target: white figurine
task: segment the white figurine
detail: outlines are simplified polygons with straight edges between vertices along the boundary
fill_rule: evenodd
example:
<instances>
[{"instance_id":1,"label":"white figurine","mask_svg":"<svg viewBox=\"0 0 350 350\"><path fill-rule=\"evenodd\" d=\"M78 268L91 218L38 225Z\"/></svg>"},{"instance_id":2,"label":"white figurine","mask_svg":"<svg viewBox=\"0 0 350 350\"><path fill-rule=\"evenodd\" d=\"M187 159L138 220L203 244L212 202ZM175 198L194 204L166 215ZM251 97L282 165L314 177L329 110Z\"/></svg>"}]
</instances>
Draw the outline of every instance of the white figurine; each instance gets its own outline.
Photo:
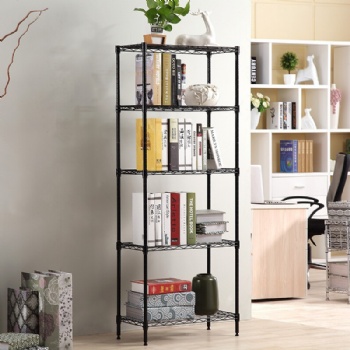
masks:
<instances>
[{"instance_id":1,"label":"white figurine","mask_svg":"<svg viewBox=\"0 0 350 350\"><path fill-rule=\"evenodd\" d=\"M313 61L314 57L314 55L309 55L311 56L307 56L307 67L298 71L295 84L297 84L301 82L312 80L314 85L319 85L319 83L317 71L315 65Z\"/></svg>"},{"instance_id":2,"label":"white figurine","mask_svg":"<svg viewBox=\"0 0 350 350\"><path fill-rule=\"evenodd\" d=\"M199 35L191 35L183 34L178 36L175 41L177 45L200 46L205 46L216 45L215 40L216 40L215 33L214 29L209 19L209 12L205 11L198 10L197 12L191 12L191 14L196 16L201 15L205 25L206 29L206 33Z\"/></svg>"},{"instance_id":3,"label":"white figurine","mask_svg":"<svg viewBox=\"0 0 350 350\"><path fill-rule=\"evenodd\" d=\"M311 115L310 116L311 108L306 108L305 111L305 115L301 120L301 129L317 129L316 125Z\"/></svg>"}]
</instances>

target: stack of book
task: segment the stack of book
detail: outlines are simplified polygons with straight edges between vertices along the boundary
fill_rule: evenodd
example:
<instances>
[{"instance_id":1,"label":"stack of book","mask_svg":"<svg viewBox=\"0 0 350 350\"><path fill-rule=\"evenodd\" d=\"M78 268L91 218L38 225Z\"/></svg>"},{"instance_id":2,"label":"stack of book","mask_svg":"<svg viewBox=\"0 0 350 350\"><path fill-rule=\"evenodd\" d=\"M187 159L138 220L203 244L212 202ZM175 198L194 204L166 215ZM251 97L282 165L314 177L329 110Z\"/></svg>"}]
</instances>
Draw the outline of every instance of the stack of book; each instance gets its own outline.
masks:
<instances>
[{"instance_id":1,"label":"stack of book","mask_svg":"<svg viewBox=\"0 0 350 350\"><path fill-rule=\"evenodd\" d=\"M270 102L270 108L267 109L266 116L266 121L267 129L280 129L278 130L287 129L296 129L296 102Z\"/></svg>"},{"instance_id":2,"label":"stack of book","mask_svg":"<svg viewBox=\"0 0 350 350\"><path fill-rule=\"evenodd\" d=\"M10 332L8 333L0 333L0 349L3 350L48 350L48 347L39 347L39 334L21 333Z\"/></svg>"},{"instance_id":3,"label":"stack of book","mask_svg":"<svg viewBox=\"0 0 350 350\"><path fill-rule=\"evenodd\" d=\"M146 53L146 105L152 105L179 106L183 103L182 94L183 89L182 85L185 80L186 69L185 64L181 62L181 59L177 58L175 54L169 53ZM135 77L136 91L135 95L136 99L136 105L141 105L143 101L142 67L143 55L137 53L135 63Z\"/></svg>"},{"instance_id":4,"label":"stack of book","mask_svg":"<svg viewBox=\"0 0 350 350\"><path fill-rule=\"evenodd\" d=\"M229 222L224 220L224 216L225 212L219 210L206 209L202 210L197 210L196 215L196 222L197 220L196 229L196 243L214 243L221 242L223 233L227 232L227 223Z\"/></svg>"},{"instance_id":5,"label":"stack of book","mask_svg":"<svg viewBox=\"0 0 350 350\"><path fill-rule=\"evenodd\" d=\"M313 140L280 140L280 172L292 172L294 173L299 172L313 172Z\"/></svg>"},{"instance_id":6,"label":"stack of book","mask_svg":"<svg viewBox=\"0 0 350 350\"><path fill-rule=\"evenodd\" d=\"M137 245L144 245L144 224L143 220L144 214L147 215L147 246L153 246L186 245L191 245L196 243L195 231L196 225L196 194L193 192L179 192L147 193L147 210L144 212L144 194L141 192L132 194L132 209L133 231L133 243Z\"/></svg>"},{"instance_id":7,"label":"stack of book","mask_svg":"<svg viewBox=\"0 0 350 350\"><path fill-rule=\"evenodd\" d=\"M193 319L195 316L194 312L195 300L195 293L191 291L192 285L191 281L174 278L163 278L159 279L151 279L147 281L147 322L154 322L168 320ZM144 320L144 280L135 280L131 282L131 290L128 291L128 300L126 304L126 316L135 320L143 322Z\"/></svg>"},{"instance_id":8,"label":"stack of book","mask_svg":"<svg viewBox=\"0 0 350 350\"><path fill-rule=\"evenodd\" d=\"M161 119L163 118L147 118L146 134L147 156L147 170L152 171L197 171L217 169L222 168L222 158L217 135L214 127L205 127L200 123L193 123L191 119L177 118ZM136 168L139 172L143 170L143 120L140 118L136 120Z\"/></svg>"}]
</instances>

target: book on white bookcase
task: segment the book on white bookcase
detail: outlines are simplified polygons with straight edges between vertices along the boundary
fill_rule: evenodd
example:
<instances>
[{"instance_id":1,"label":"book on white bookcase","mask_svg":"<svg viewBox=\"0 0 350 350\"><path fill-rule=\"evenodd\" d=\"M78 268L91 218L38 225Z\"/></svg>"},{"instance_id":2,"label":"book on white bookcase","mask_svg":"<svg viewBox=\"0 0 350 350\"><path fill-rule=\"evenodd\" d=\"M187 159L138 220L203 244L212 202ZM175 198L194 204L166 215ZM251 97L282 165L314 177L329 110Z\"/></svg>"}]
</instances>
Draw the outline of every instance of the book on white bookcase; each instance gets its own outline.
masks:
<instances>
[{"instance_id":1,"label":"book on white bookcase","mask_svg":"<svg viewBox=\"0 0 350 350\"><path fill-rule=\"evenodd\" d=\"M202 144L203 138L203 132L202 125L201 123L197 123L196 126L196 166L197 170L202 170L203 168L202 161L203 163L202 156L202 152L203 148Z\"/></svg>"},{"instance_id":2,"label":"book on white bookcase","mask_svg":"<svg viewBox=\"0 0 350 350\"><path fill-rule=\"evenodd\" d=\"M185 147L185 119L183 118L178 118L178 145L179 165L179 170L186 170L186 162L185 158L186 154Z\"/></svg>"},{"instance_id":3,"label":"book on white bookcase","mask_svg":"<svg viewBox=\"0 0 350 350\"><path fill-rule=\"evenodd\" d=\"M155 222L155 245L157 246L161 246L162 244L162 198L162 194L159 192L155 193L154 194L154 198Z\"/></svg>"},{"instance_id":4,"label":"book on white bookcase","mask_svg":"<svg viewBox=\"0 0 350 350\"><path fill-rule=\"evenodd\" d=\"M185 119L185 170L192 170L192 164L193 160L192 149L193 151L192 143L193 133L192 120L190 119Z\"/></svg>"},{"instance_id":5,"label":"book on white bookcase","mask_svg":"<svg viewBox=\"0 0 350 350\"><path fill-rule=\"evenodd\" d=\"M186 245L187 243L187 193L185 192L180 192L180 240L180 245Z\"/></svg>"},{"instance_id":6,"label":"book on white bookcase","mask_svg":"<svg viewBox=\"0 0 350 350\"><path fill-rule=\"evenodd\" d=\"M219 142L217 136L216 131L214 127L209 127L208 130L209 147L207 147L207 165L208 169L220 169L223 167L221 151L220 150Z\"/></svg>"}]
</instances>

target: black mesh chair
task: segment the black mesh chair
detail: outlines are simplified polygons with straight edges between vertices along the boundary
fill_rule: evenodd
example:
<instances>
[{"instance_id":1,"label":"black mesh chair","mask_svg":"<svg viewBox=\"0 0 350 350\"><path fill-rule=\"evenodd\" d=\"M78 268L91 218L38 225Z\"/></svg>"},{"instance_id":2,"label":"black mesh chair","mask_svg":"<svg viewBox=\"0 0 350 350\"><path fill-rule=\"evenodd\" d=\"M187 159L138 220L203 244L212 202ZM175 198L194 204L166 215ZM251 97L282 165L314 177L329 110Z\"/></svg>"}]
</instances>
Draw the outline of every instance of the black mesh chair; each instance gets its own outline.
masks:
<instances>
[{"instance_id":1,"label":"black mesh chair","mask_svg":"<svg viewBox=\"0 0 350 350\"><path fill-rule=\"evenodd\" d=\"M308 268L321 268L325 269L325 265L313 263L312 261L311 246L310 242L316 246L313 237L317 235L321 235L325 233L325 219L315 218L314 216L318 211L324 207L324 204L320 203L317 198L306 196L289 196L282 199L283 201L288 200L294 200L298 203L309 204L312 210L308 218ZM327 206L329 202L336 202L341 200L349 169L350 163L350 154L338 153L336 159L334 170L329 189L327 195L326 202ZM310 285L308 281L308 289Z\"/></svg>"}]
</instances>

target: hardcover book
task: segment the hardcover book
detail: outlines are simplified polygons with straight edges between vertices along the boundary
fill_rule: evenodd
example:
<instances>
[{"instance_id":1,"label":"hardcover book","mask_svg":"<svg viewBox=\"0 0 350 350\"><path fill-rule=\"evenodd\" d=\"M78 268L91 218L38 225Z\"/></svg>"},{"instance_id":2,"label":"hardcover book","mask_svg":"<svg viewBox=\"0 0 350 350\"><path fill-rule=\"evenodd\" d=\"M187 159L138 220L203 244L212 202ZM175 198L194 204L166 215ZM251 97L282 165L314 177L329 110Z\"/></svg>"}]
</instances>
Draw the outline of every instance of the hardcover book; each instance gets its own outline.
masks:
<instances>
[{"instance_id":1,"label":"hardcover book","mask_svg":"<svg viewBox=\"0 0 350 350\"><path fill-rule=\"evenodd\" d=\"M256 84L257 82L257 61L256 57L251 57L251 84Z\"/></svg>"},{"instance_id":2,"label":"hardcover book","mask_svg":"<svg viewBox=\"0 0 350 350\"><path fill-rule=\"evenodd\" d=\"M192 290L188 292L184 292L160 294L148 295L146 297L147 306L155 308L155 307L176 306L188 306L195 305L195 294ZM145 294L131 291L128 291L128 303L137 307L144 307L144 295Z\"/></svg>"},{"instance_id":3,"label":"hardcover book","mask_svg":"<svg viewBox=\"0 0 350 350\"><path fill-rule=\"evenodd\" d=\"M185 119L183 118L178 118L178 144L179 164L179 170L186 170L186 158L185 142L186 144L185 135Z\"/></svg>"},{"instance_id":4,"label":"hardcover book","mask_svg":"<svg viewBox=\"0 0 350 350\"><path fill-rule=\"evenodd\" d=\"M185 170L192 170L192 161L193 157L192 152L193 149L192 144L193 131L192 128L192 123L191 119L185 119Z\"/></svg>"},{"instance_id":5,"label":"hardcover book","mask_svg":"<svg viewBox=\"0 0 350 350\"><path fill-rule=\"evenodd\" d=\"M161 90L162 86L162 60L161 53L147 53L146 56L146 99L147 97L146 104L149 105L161 105L162 99L161 101L162 94ZM142 105L143 98L142 81L142 66L143 54L136 54L135 71L136 79L136 105Z\"/></svg>"},{"instance_id":6,"label":"hardcover book","mask_svg":"<svg viewBox=\"0 0 350 350\"><path fill-rule=\"evenodd\" d=\"M182 245L186 245L187 243L187 193L185 192L180 192L180 239L179 244Z\"/></svg>"},{"instance_id":7,"label":"hardcover book","mask_svg":"<svg viewBox=\"0 0 350 350\"><path fill-rule=\"evenodd\" d=\"M210 127L208 130L209 147L207 147L207 168L210 169L221 169L223 166L221 153L219 144L215 129L216 128Z\"/></svg>"},{"instance_id":8,"label":"hardcover book","mask_svg":"<svg viewBox=\"0 0 350 350\"><path fill-rule=\"evenodd\" d=\"M203 159L202 161L203 156L202 155L203 147L202 143L203 139L203 132L202 125L201 123L197 123L196 126L196 169L198 170L202 170L202 165Z\"/></svg>"},{"instance_id":9,"label":"hardcover book","mask_svg":"<svg viewBox=\"0 0 350 350\"><path fill-rule=\"evenodd\" d=\"M228 221L212 221L214 222L198 223L197 222L196 229L196 233L199 234L219 233L229 232L227 230L227 225Z\"/></svg>"},{"instance_id":10,"label":"hardcover book","mask_svg":"<svg viewBox=\"0 0 350 350\"><path fill-rule=\"evenodd\" d=\"M158 192L154 194L154 199L155 219L155 245L157 246L161 246L162 244L162 193Z\"/></svg>"},{"instance_id":11,"label":"hardcover book","mask_svg":"<svg viewBox=\"0 0 350 350\"><path fill-rule=\"evenodd\" d=\"M31 347L39 346L39 335L37 334L23 333L14 333L8 332L10 333L1 333L0 336L0 349L3 350L20 350L25 349Z\"/></svg>"},{"instance_id":12,"label":"hardcover book","mask_svg":"<svg viewBox=\"0 0 350 350\"><path fill-rule=\"evenodd\" d=\"M171 54L171 105L176 106L177 106L177 81L176 62L176 54Z\"/></svg>"},{"instance_id":13,"label":"hardcover book","mask_svg":"<svg viewBox=\"0 0 350 350\"><path fill-rule=\"evenodd\" d=\"M171 245L180 245L180 193L175 192L171 192L170 197L170 213L171 241Z\"/></svg>"},{"instance_id":14,"label":"hardcover book","mask_svg":"<svg viewBox=\"0 0 350 350\"><path fill-rule=\"evenodd\" d=\"M176 104L177 106L181 106L182 104L182 74L181 59L176 59Z\"/></svg>"},{"instance_id":15,"label":"hardcover book","mask_svg":"<svg viewBox=\"0 0 350 350\"><path fill-rule=\"evenodd\" d=\"M280 140L280 171L283 172L289 172L287 173L294 172L298 172L298 141L296 140Z\"/></svg>"},{"instance_id":16,"label":"hardcover book","mask_svg":"<svg viewBox=\"0 0 350 350\"><path fill-rule=\"evenodd\" d=\"M192 170L197 170L197 134L196 127L194 124L192 127Z\"/></svg>"},{"instance_id":17,"label":"hardcover book","mask_svg":"<svg viewBox=\"0 0 350 350\"><path fill-rule=\"evenodd\" d=\"M183 280L176 278L160 278L158 279L148 279L147 284L146 291L148 295L169 293L186 292L191 291L192 286L191 281L187 280ZM135 292L142 293L144 292L144 280L132 280L131 283L131 290Z\"/></svg>"},{"instance_id":18,"label":"hardcover book","mask_svg":"<svg viewBox=\"0 0 350 350\"><path fill-rule=\"evenodd\" d=\"M196 219L197 223L209 222L224 221L224 216L225 212L223 211L211 209L199 209L201 210L196 210Z\"/></svg>"},{"instance_id":19,"label":"hardcover book","mask_svg":"<svg viewBox=\"0 0 350 350\"><path fill-rule=\"evenodd\" d=\"M266 121L267 129L279 129L279 130L283 129L283 102L270 102L270 108L267 109L266 114Z\"/></svg>"},{"instance_id":20,"label":"hardcover book","mask_svg":"<svg viewBox=\"0 0 350 350\"><path fill-rule=\"evenodd\" d=\"M207 170L208 169L207 165L208 153L209 144L208 131L209 128L207 127L203 127L202 130L203 130L202 139L202 168L203 170Z\"/></svg>"},{"instance_id":21,"label":"hardcover book","mask_svg":"<svg viewBox=\"0 0 350 350\"><path fill-rule=\"evenodd\" d=\"M156 322L168 320L180 320L184 319L188 320L189 319L191 320L195 318L194 307L193 305L191 306L175 306L165 307L147 308L147 322ZM126 316L141 322L144 320L144 309L140 307L135 307L134 305L126 303Z\"/></svg>"},{"instance_id":22,"label":"hardcover book","mask_svg":"<svg viewBox=\"0 0 350 350\"><path fill-rule=\"evenodd\" d=\"M168 148L168 169L171 171L175 171L179 170L179 146L178 125L178 119L174 118L170 118L169 120L168 118L168 137L169 141Z\"/></svg>"},{"instance_id":23,"label":"hardcover book","mask_svg":"<svg viewBox=\"0 0 350 350\"><path fill-rule=\"evenodd\" d=\"M199 243L217 243L222 242L222 233L210 233L208 234L196 234L196 242Z\"/></svg>"},{"instance_id":24,"label":"hardcover book","mask_svg":"<svg viewBox=\"0 0 350 350\"><path fill-rule=\"evenodd\" d=\"M171 53L162 53L162 105L167 105L167 106L171 105L171 98L172 94L171 87Z\"/></svg>"},{"instance_id":25,"label":"hardcover book","mask_svg":"<svg viewBox=\"0 0 350 350\"><path fill-rule=\"evenodd\" d=\"M168 120L166 119L162 119L162 158L161 156L162 162L162 169L163 171L167 171L168 169L168 141L169 143L168 136Z\"/></svg>"},{"instance_id":26,"label":"hardcover book","mask_svg":"<svg viewBox=\"0 0 350 350\"><path fill-rule=\"evenodd\" d=\"M195 238L196 232L196 193L192 192L187 192L187 245L191 245L196 243L196 236Z\"/></svg>"},{"instance_id":27,"label":"hardcover book","mask_svg":"<svg viewBox=\"0 0 350 350\"><path fill-rule=\"evenodd\" d=\"M162 193L161 206L162 204L162 219L161 223L162 231L162 245L167 246L171 245L171 197L170 199L171 194L168 192L164 192L166 193Z\"/></svg>"}]
</instances>

